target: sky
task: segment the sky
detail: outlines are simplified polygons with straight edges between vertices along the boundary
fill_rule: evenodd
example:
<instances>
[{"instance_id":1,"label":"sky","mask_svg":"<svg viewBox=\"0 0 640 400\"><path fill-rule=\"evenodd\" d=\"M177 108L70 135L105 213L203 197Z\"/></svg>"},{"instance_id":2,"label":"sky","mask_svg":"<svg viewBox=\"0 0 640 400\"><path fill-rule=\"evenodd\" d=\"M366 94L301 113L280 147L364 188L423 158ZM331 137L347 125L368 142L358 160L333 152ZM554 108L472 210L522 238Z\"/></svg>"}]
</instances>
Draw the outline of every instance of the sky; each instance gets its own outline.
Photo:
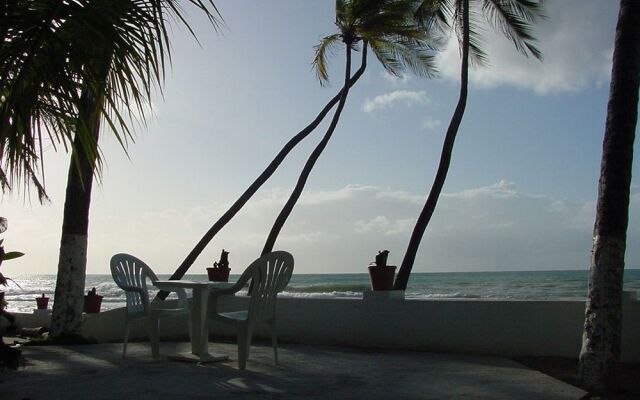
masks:
<instances>
[{"instance_id":1,"label":"sky","mask_svg":"<svg viewBox=\"0 0 640 400\"><path fill-rule=\"evenodd\" d=\"M100 141L106 163L99 185L94 186L89 229L88 274L109 273L109 258L122 251L144 259L157 273L172 273L205 232L262 171L289 138L305 127L340 89L344 65L341 51L330 60L330 85L321 88L311 67L315 45L322 36L334 33L334 1L283 0L272 2L215 0L226 24L218 33L194 12L191 19L200 44L176 23L172 31L173 57L162 95L152 98L153 117L136 131L135 143L128 144L128 158L107 130ZM491 65L473 70L467 108L455 146L449 174L435 214L423 238L414 267L414 272L588 269L618 1L609 0L549 0L545 2L547 18L535 27L543 62L521 56L507 40L494 34L488 25L482 34ZM280 234L275 248L291 251L296 261L296 273L363 273L379 249L390 249L389 263L400 265L412 230L433 181L443 138L459 92L459 51L453 38L438 58L438 76L432 80L408 74L399 78L386 73L371 54L366 72L350 92L339 125L309 179L304 193ZM69 155L47 146L45 157L46 183L51 202L43 205L19 192L1 196L0 214L9 220L9 230L3 234L6 249L23 251L26 256L2 264L5 276L56 273ZM223 248L230 252L231 273L238 273L259 256L268 232L294 185L306 159L328 126L327 121L292 152L275 175L207 247L189 272L200 274L217 259ZM634 163L626 267L640 268L640 194L637 157Z\"/></svg>"}]
</instances>

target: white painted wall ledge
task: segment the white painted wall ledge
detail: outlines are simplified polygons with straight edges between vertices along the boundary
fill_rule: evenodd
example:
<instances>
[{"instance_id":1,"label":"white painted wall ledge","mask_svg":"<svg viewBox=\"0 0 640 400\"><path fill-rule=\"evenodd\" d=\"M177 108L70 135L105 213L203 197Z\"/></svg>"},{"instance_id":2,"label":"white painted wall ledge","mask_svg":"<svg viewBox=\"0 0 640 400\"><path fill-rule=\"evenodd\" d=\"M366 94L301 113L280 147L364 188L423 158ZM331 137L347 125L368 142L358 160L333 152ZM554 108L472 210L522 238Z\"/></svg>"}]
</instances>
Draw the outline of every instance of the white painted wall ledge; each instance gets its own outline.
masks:
<instances>
[{"instance_id":1,"label":"white painted wall ledge","mask_svg":"<svg viewBox=\"0 0 640 400\"><path fill-rule=\"evenodd\" d=\"M581 344L585 306L584 301L570 300L545 300L433 299L423 300L401 299L402 294L385 293L364 294L363 299L341 298L278 298L278 336L283 341L299 343L355 346L362 347L508 356L553 356L577 358ZM632 362L640 362L640 303L634 293L625 293L623 307L622 360ZM83 323L83 334L99 341L123 341L124 311L119 309L88 316ZM187 323L185 317L161 322L162 337L186 337ZM240 309L247 303L247 297L226 297L220 304L224 311ZM230 328L213 325L211 335L232 337L235 333ZM145 326L141 323L132 327L132 338L146 338Z\"/></svg>"}]
</instances>

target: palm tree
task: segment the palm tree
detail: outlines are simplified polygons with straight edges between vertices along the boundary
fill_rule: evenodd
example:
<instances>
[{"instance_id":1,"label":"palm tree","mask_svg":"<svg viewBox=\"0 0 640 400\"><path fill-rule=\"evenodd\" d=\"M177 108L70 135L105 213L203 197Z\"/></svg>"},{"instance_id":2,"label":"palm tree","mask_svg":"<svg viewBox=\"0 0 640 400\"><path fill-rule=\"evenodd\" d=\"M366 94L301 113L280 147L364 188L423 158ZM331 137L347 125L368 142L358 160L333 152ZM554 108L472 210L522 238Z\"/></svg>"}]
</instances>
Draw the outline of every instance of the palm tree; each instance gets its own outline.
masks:
<instances>
[{"instance_id":1,"label":"palm tree","mask_svg":"<svg viewBox=\"0 0 640 400\"><path fill-rule=\"evenodd\" d=\"M0 3L0 121L0 186L4 192L24 186L25 191L35 188L41 200L46 199L42 154L43 142L49 140L54 147L73 148L74 136L81 135L83 145L80 149L91 158L93 135L89 130L78 128L74 122L79 112L83 87L100 87L100 76L86 68L96 44L93 39L99 38L104 42L120 36L131 40L117 43L117 53L129 52L132 58L115 58L114 62L128 61L114 77L113 92L107 93L104 119L123 146L131 134L129 127L130 108L138 108L142 115L153 85L163 80L166 56L170 56L166 19L175 17L190 29L176 0L119 0L99 8L95 0L60 1L56 0L13 0ZM114 25L110 37L103 36L105 18L110 21L129 8L128 20L141 26ZM217 25L218 11L210 0L186 0L206 14L210 21ZM90 12L101 12L104 17ZM99 166L100 156L98 151L97 160Z\"/></svg>"},{"instance_id":2,"label":"palm tree","mask_svg":"<svg viewBox=\"0 0 640 400\"><path fill-rule=\"evenodd\" d=\"M420 76L430 76L435 69L433 65L434 40L429 29L424 29L412 18L420 2L410 0L396 1L336 0L336 25L339 32L323 38L316 48L316 56L314 60L314 66L321 83L327 82L328 78L326 65L328 52L341 42L345 45L345 75L339 103L327 131L307 160L292 192L277 218L268 236L262 251L263 255L272 251L278 236L301 194L312 169L334 132L349 92L351 75L351 52L361 46L364 66L369 46L388 73L398 76L406 68Z\"/></svg>"},{"instance_id":3,"label":"palm tree","mask_svg":"<svg viewBox=\"0 0 640 400\"><path fill-rule=\"evenodd\" d=\"M628 211L632 170L633 150L637 120L640 83L640 3L633 0L621 0L615 38L610 88L601 164L589 281L582 347L579 358L581 380L588 389L599 392L606 390L612 368L620 359L622 319L622 294Z\"/></svg>"},{"instance_id":4,"label":"palm tree","mask_svg":"<svg viewBox=\"0 0 640 400\"><path fill-rule=\"evenodd\" d=\"M337 103L338 107L327 132L308 160L290 198L271 231L263 252L269 252L278 234L301 192L312 168L334 130L343 107L349 88L353 86L365 71L367 47L371 47L372 51L390 73L398 75L406 66L421 76L428 75L432 69L431 42L427 34L419 30L417 25L410 17L417 8L416 0L391 1L387 0L336 0L336 24L341 32L323 38L317 47L314 62L318 78L321 84L328 82L327 67L327 54L341 41L346 44L347 65L344 85L339 93L331 99L314 120L287 143L263 172L210 229L198 243L172 275L170 279L181 279L215 235L223 228L270 177L293 148L313 131ZM356 49L362 41L362 54L361 67L351 76L351 51ZM160 292L158 296L164 299L168 293Z\"/></svg>"},{"instance_id":5,"label":"palm tree","mask_svg":"<svg viewBox=\"0 0 640 400\"><path fill-rule=\"evenodd\" d=\"M481 48L481 41L475 29L478 22L469 16L473 13L469 6L473 5L481 8L489 23L512 41L518 51L526 55L532 55L540 60L541 54L533 44L534 39L530 32L529 26L541 16L541 7L539 3L527 0L437 0L436 2L425 1L416 14L416 18L426 27L438 26L442 28L453 27L457 35L461 48L461 83L459 99L447 130L436 175L427 199L414 227L412 234L394 285L394 290L406 290L409 278L422 237L430 220L445 182L457 133L465 111L468 91L468 72L470 59L481 64L487 59Z\"/></svg>"},{"instance_id":6,"label":"palm tree","mask_svg":"<svg viewBox=\"0 0 640 400\"><path fill-rule=\"evenodd\" d=\"M60 255L52 322L52 336L59 337L76 334L82 312L86 261L88 219L92 181L100 163L98 140L101 123L106 123L124 147L131 134L132 109L137 109L144 119L144 108L150 97L153 87L161 85L169 52L169 39L166 20L172 18L181 22L191 30L176 0L117 0L106 2L95 0L77 0L66 2L47 0L19 0L3 7L3 45L0 51L0 75L3 79L1 88L2 146L10 176L3 172L3 189L10 181L9 176L18 181L30 179L41 195L45 191L36 173L36 162L42 153L42 142L46 134L54 143L61 143L72 150L65 204ZM215 26L218 22L218 11L210 0L187 0L204 13Z\"/></svg>"}]
</instances>

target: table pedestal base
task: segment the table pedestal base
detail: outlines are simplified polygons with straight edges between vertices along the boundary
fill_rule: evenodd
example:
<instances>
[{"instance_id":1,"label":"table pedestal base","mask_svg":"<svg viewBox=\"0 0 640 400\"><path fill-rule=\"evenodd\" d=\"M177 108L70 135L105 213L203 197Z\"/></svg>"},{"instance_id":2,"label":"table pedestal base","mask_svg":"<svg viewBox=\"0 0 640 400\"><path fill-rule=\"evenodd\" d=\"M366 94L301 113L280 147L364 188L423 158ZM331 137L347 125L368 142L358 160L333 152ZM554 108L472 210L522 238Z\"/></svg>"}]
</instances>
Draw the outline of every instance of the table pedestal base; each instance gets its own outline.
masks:
<instances>
[{"instance_id":1,"label":"table pedestal base","mask_svg":"<svg viewBox=\"0 0 640 400\"><path fill-rule=\"evenodd\" d=\"M167 357L171 360L184 362L201 363L208 363L224 361L230 360L228 356L219 354L212 354L208 353L200 356L189 352L182 353L172 354Z\"/></svg>"}]
</instances>

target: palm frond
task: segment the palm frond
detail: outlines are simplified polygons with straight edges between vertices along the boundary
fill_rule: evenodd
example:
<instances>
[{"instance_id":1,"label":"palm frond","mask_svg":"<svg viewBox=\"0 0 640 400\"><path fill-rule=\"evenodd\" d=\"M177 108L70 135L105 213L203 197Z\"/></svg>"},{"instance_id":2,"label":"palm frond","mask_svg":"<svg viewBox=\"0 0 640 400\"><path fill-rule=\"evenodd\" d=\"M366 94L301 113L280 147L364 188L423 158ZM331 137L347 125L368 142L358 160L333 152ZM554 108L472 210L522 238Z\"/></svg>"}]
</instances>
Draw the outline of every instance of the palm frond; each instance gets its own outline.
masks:
<instances>
[{"instance_id":1,"label":"palm frond","mask_svg":"<svg viewBox=\"0 0 640 400\"><path fill-rule=\"evenodd\" d=\"M450 0L422 0L419 5L414 14L414 17L421 26L428 31L435 29L445 32L450 30L451 26L450 22L453 18L455 8L454 7Z\"/></svg>"},{"instance_id":2,"label":"palm frond","mask_svg":"<svg viewBox=\"0 0 640 400\"><path fill-rule=\"evenodd\" d=\"M470 8L469 13L469 60L471 65L486 66L488 63L488 56L482 47L484 40L482 29L480 10L476 7L474 7L475 3L471 0L469 0L469 4ZM458 0L455 5L453 28L454 28L458 42L458 46L461 52L462 50L462 46L464 27L462 6L463 8L465 3L466 2Z\"/></svg>"},{"instance_id":3,"label":"palm frond","mask_svg":"<svg viewBox=\"0 0 640 400\"><path fill-rule=\"evenodd\" d=\"M340 37L347 46L356 49L359 42L369 43L373 52L386 70L394 75L400 75L406 68L420 76L432 76L435 71L433 60L434 51L442 42L441 30L427 21L427 12L432 13L438 11L432 6L427 10L426 1L410 0L336 0L336 25L341 33L325 37L315 49L314 67L321 84L325 84L328 79L327 64L329 55ZM440 4L449 5L449 0L432 0ZM415 17L419 14L424 16L420 23ZM440 16L443 21L442 13L434 16L433 22Z\"/></svg>"},{"instance_id":4,"label":"palm frond","mask_svg":"<svg viewBox=\"0 0 640 400\"><path fill-rule=\"evenodd\" d=\"M526 56L532 55L538 59L542 59L542 54L534 44L535 40L530 27L532 22L539 20L542 16L542 9L540 4L536 2L525 0L483 0L483 10L489 23L496 29L503 33L514 45L519 52Z\"/></svg>"},{"instance_id":5,"label":"palm frond","mask_svg":"<svg viewBox=\"0 0 640 400\"><path fill-rule=\"evenodd\" d=\"M469 27L470 33L469 53L471 65L484 65L488 64L488 57L483 48L484 36L482 30L482 22L486 21L495 29L506 36L515 46L518 51L525 55L532 55L541 60L542 54L535 45L535 39L532 34L531 25L543 18L542 7L542 2L533 0L422 0L415 14L415 18L421 26L430 29L436 29L442 32L453 30L458 40L460 49L463 35L462 8L466 2L470 5L470 16Z\"/></svg>"},{"instance_id":6,"label":"palm frond","mask_svg":"<svg viewBox=\"0 0 640 400\"><path fill-rule=\"evenodd\" d=\"M54 145L61 143L65 150L71 150L74 136L89 134L78 119L81 111L81 93L87 90L96 98L102 96L107 107L101 107L102 115L125 150L127 141L132 138L131 121L131 110L137 110L144 120L144 108L154 90L161 90L167 65L171 58L168 23L175 20L196 37L178 0L76 0L70 1L48 0L14 0L0 4L0 122L0 183L3 191L15 188L14 183L27 185L33 182L40 194L44 194L42 163L42 140L46 138ZM223 22L218 10L211 0L190 0L183 2L203 12L217 30ZM84 138L82 150L97 156L99 169L101 151L92 148L91 138ZM101 65L100 60L109 58L107 84L102 73L91 65Z\"/></svg>"},{"instance_id":7,"label":"palm frond","mask_svg":"<svg viewBox=\"0 0 640 400\"><path fill-rule=\"evenodd\" d=\"M338 45L342 35L336 33L322 38L319 44L315 46L315 52L314 59L312 64L316 72L316 75L321 85L324 85L328 83L328 56L332 54L336 46Z\"/></svg>"},{"instance_id":8,"label":"palm frond","mask_svg":"<svg viewBox=\"0 0 640 400\"><path fill-rule=\"evenodd\" d=\"M395 76L400 76L405 69L408 69L420 77L432 77L436 75L437 71L435 64L435 53L432 49L423 47L422 43L401 38L394 40L379 39L370 42L372 50L384 68L390 73Z\"/></svg>"}]
</instances>

